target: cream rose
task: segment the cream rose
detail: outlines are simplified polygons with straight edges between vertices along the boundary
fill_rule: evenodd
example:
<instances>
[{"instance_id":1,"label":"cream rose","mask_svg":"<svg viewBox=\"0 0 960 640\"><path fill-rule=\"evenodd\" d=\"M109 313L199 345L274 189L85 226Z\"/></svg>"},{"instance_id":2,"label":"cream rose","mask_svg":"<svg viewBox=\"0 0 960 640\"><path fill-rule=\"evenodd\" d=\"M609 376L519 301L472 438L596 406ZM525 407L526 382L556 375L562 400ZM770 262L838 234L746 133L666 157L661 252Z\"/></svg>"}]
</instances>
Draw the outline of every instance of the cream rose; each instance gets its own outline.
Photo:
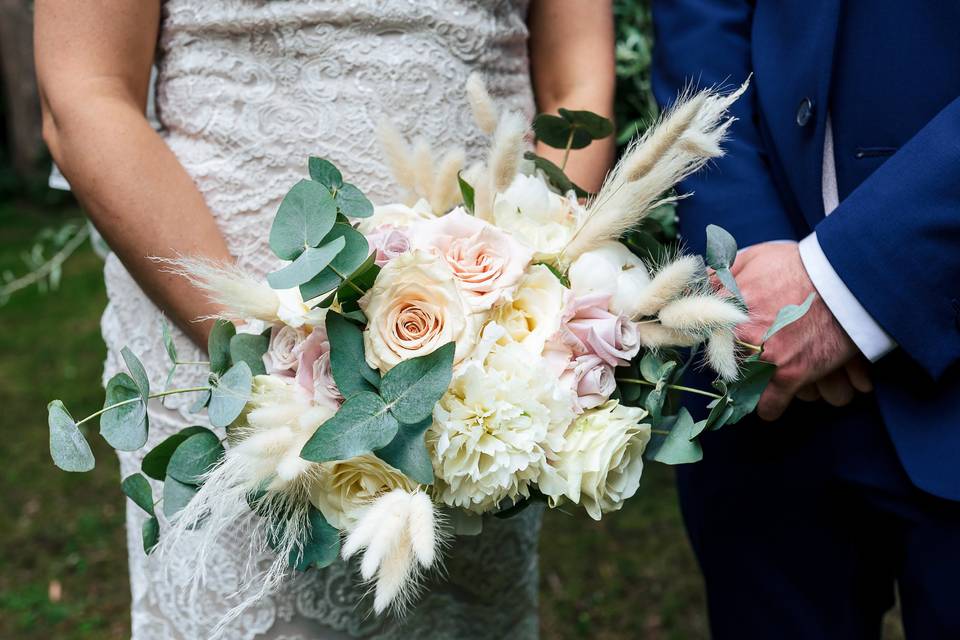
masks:
<instances>
[{"instance_id":1,"label":"cream rose","mask_svg":"<svg viewBox=\"0 0 960 640\"><path fill-rule=\"evenodd\" d=\"M637 298L650 282L650 276L644 263L619 241L607 241L596 249L582 254L570 267L568 274L572 291L578 298L594 293L610 295L609 309L615 313L620 314Z\"/></svg>"},{"instance_id":2,"label":"cream rose","mask_svg":"<svg viewBox=\"0 0 960 640\"><path fill-rule=\"evenodd\" d=\"M557 255L568 242L575 228L582 209L575 198L569 198L551 191L542 177L519 174L505 191L497 195L494 202L493 215L496 226L512 233L534 249L540 258Z\"/></svg>"},{"instance_id":3,"label":"cream rose","mask_svg":"<svg viewBox=\"0 0 960 640\"><path fill-rule=\"evenodd\" d=\"M567 291L555 276L543 264L530 267L527 274L520 284L512 300L494 309L490 320L502 326L510 339L521 344L532 354L539 355L543 352L546 341L557 332L560 326L566 302Z\"/></svg>"},{"instance_id":4,"label":"cream rose","mask_svg":"<svg viewBox=\"0 0 960 640\"><path fill-rule=\"evenodd\" d=\"M446 262L438 256L421 251L411 251L389 262L380 272L374 285L359 302L369 321L364 333L366 361L373 367L384 373L401 361L430 353L448 342L455 342L455 363L468 356L474 344L473 319L455 278Z\"/></svg>"},{"instance_id":5,"label":"cream rose","mask_svg":"<svg viewBox=\"0 0 960 640\"><path fill-rule=\"evenodd\" d=\"M643 468L642 454L650 438L650 425L639 423L648 415L645 410L620 404L616 401L610 401L599 407L585 412L566 429L561 446L547 452L548 462L538 482L539 489L549 497L552 506L556 506L564 497L582 505L593 519L600 520L602 514L618 510L637 491Z\"/></svg>"},{"instance_id":6,"label":"cream rose","mask_svg":"<svg viewBox=\"0 0 960 640\"><path fill-rule=\"evenodd\" d=\"M458 207L445 216L428 221L414 224L409 232L413 248L431 252L444 258L459 281L466 300L474 311L485 311L507 295L521 278L532 257L532 251L509 235L470 214Z\"/></svg>"},{"instance_id":7,"label":"cream rose","mask_svg":"<svg viewBox=\"0 0 960 640\"><path fill-rule=\"evenodd\" d=\"M400 488L412 493L415 487L404 475L372 454L367 454L347 460L322 464L318 479L309 487L310 501L322 514L329 524L339 529L350 531L356 523L364 508L377 497L394 489Z\"/></svg>"},{"instance_id":8,"label":"cream rose","mask_svg":"<svg viewBox=\"0 0 960 640\"><path fill-rule=\"evenodd\" d=\"M405 229L417 222L435 218L429 206L424 200L420 200L412 208L402 204L390 204L375 207L372 216L358 220L357 225L358 230L365 235L370 234L381 228L388 227L396 229Z\"/></svg>"}]
</instances>

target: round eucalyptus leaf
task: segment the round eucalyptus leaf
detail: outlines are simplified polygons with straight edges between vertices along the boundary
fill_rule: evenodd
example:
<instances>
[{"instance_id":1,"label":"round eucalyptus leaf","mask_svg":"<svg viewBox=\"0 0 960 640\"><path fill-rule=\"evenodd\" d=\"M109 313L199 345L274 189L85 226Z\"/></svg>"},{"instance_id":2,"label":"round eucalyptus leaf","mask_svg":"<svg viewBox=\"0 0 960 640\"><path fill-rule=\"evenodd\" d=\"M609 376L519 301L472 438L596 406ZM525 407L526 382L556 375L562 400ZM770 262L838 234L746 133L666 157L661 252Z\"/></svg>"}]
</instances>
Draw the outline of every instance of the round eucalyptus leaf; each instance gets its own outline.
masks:
<instances>
[{"instance_id":1,"label":"round eucalyptus leaf","mask_svg":"<svg viewBox=\"0 0 960 640\"><path fill-rule=\"evenodd\" d=\"M593 140L597 140L605 138L613 134L614 130L613 123L608 119L595 113L583 110L575 111L559 108L558 111L561 117L570 123L579 130L586 132Z\"/></svg>"},{"instance_id":2,"label":"round eucalyptus leaf","mask_svg":"<svg viewBox=\"0 0 960 640\"><path fill-rule=\"evenodd\" d=\"M434 479L432 463L424 439L425 432L433 424L432 416L414 425L401 424L396 435L391 443L385 447L374 452L379 458L401 472L415 482L428 485L433 483Z\"/></svg>"},{"instance_id":3,"label":"round eucalyptus leaf","mask_svg":"<svg viewBox=\"0 0 960 640\"><path fill-rule=\"evenodd\" d=\"M143 522L141 531L143 547L145 553L150 554L156 546L159 540L160 528L158 519L154 516L152 516Z\"/></svg>"},{"instance_id":4,"label":"round eucalyptus leaf","mask_svg":"<svg viewBox=\"0 0 960 640\"><path fill-rule=\"evenodd\" d=\"M330 344L330 364L331 372L339 390L345 398L349 398L356 393L365 391L376 392L380 382L380 374L366 364L362 332L360 328L336 312L331 311L326 314L325 325Z\"/></svg>"},{"instance_id":5,"label":"round eucalyptus leaf","mask_svg":"<svg viewBox=\"0 0 960 640\"><path fill-rule=\"evenodd\" d=\"M163 513L167 518L171 518L184 508L196 494L198 490L198 487L180 482L169 476L164 479L163 494Z\"/></svg>"},{"instance_id":6,"label":"round eucalyptus leaf","mask_svg":"<svg viewBox=\"0 0 960 640\"><path fill-rule=\"evenodd\" d=\"M267 281L273 289L287 289L296 287L308 281L328 266L340 251L344 248L346 241L344 237L337 237L318 248L308 247L290 264L279 270L268 274Z\"/></svg>"},{"instance_id":7,"label":"round eucalyptus leaf","mask_svg":"<svg viewBox=\"0 0 960 640\"><path fill-rule=\"evenodd\" d=\"M236 333L236 328L234 324L226 320L221 319L217 319L208 337L208 351L210 366L210 370L214 373L221 375L227 371L231 365L230 348L230 344L231 340Z\"/></svg>"},{"instance_id":8,"label":"round eucalyptus leaf","mask_svg":"<svg viewBox=\"0 0 960 640\"><path fill-rule=\"evenodd\" d=\"M304 446L300 455L306 460L317 462L345 460L369 453L390 443L396 435L399 426L397 421L391 414L383 400L373 392L360 391L347 399L334 416L321 425Z\"/></svg>"},{"instance_id":9,"label":"round eucalyptus leaf","mask_svg":"<svg viewBox=\"0 0 960 640\"><path fill-rule=\"evenodd\" d=\"M669 428L669 434L665 436L658 434L651 439L644 454L645 457L670 465L696 462L702 459L703 455L701 444L691 435L698 428L686 408L681 408L676 416L670 416L670 421L665 417L661 426Z\"/></svg>"},{"instance_id":10,"label":"round eucalyptus leaf","mask_svg":"<svg viewBox=\"0 0 960 640\"><path fill-rule=\"evenodd\" d=\"M705 258L708 265L715 269L728 268L733 265L737 252L737 245L735 240L731 234L721 227L711 224L706 227L707 245Z\"/></svg>"},{"instance_id":11,"label":"round eucalyptus leaf","mask_svg":"<svg viewBox=\"0 0 960 640\"><path fill-rule=\"evenodd\" d=\"M235 364L220 378L218 384L211 390L211 397L208 407L208 416L212 425L216 427L227 427L240 415L249 399L252 382L252 373L249 366L243 361Z\"/></svg>"},{"instance_id":12,"label":"round eucalyptus leaf","mask_svg":"<svg viewBox=\"0 0 960 640\"><path fill-rule=\"evenodd\" d=\"M142 509L150 515L154 516L154 505L152 489L147 479L140 473L135 473L122 480L121 487L123 493Z\"/></svg>"},{"instance_id":13,"label":"round eucalyptus leaf","mask_svg":"<svg viewBox=\"0 0 960 640\"><path fill-rule=\"evenodd\" d=\"M134 451L145 445L148 435L148 418L146 404L135 381L125 373L118 373L109 380L106 389L104 408L120 403L124 403L105 411L100 417L100 433L111 446L120 451Z\"/></svg>"},{"instance_id":14,"label":"round eucalyptus leaf","mask_svg":"<svg viewBox=\"0 0 960 640\"><path fill-rule=\"evenodd\" d=\"M342 174L333 163L325 159L314 157L310 157L308 161L308 169L311 179L325 186L330 190L339 189L343 184Z\"/></svg>"},{"instance_id":15,"label":"round eucalyptus leaf","mask_svg":"<svg viewBox=\"0 0 960 640\"><path fill-rule=\"evenodd\" d=\"M141 463L141 470L148 476L156 480L163 480L167 474L167 467L174 452L181 443L194 434L205 431L209 431L206 427L198 426L190 426L168 437L148 452Z\"/></svg>"},{"instance_id":16,"label":"round eucalyptus leaf","mask_svg":"<svg viewBox=\"0 0 960 640\"><path fill-rule=\"evenodd\" d=\"M429 354L400 362L384 375L380 385L380 391L383 398L388 404L391 412L400 422L407 424L416 424L430 416L436 403L449 386L452 374L455 344L450 342Z\"/></svg>"},{"instance_id":17,"label":"round eucalyptus leaf","mask_svg":"<svg viewBox=\"0 0 960 640\"><path fill-rule=\"evenodd\" d=\"M269 346L269 334L258 334L238 333L230 340L230 354L232 362L246 362L250 368L253 375L266 375L266 369L262 358Z\"/></svg>"},{"instance_id":18,"label":"round eucalyptus leaf","mask_svg":"<svg viewBox=\"0 0 960 640\"><path fill-rule=\"evenodd\" d=\"M335 199L340 213L350 218L364 218L372 216L374 211L373 205L366 197L358 187L348 183L343 185L336 192Z\"/></svg>"},{"instance_id":19,"label":"round eucalyptus leaf","mask_svg":"<svg viewBox=\"0 0 960 640\"><path fill-rule=\"evenodd\" d=\"M348 224L336 223L323 242L332 242L341 236L345 241L345 246L331 262L328 266L307 282L303 283L300 287L301 294L304 300L311 300L336 289L344 279L349 278L366 260L371 253L365 236Z\"/></svg>"},{"instance_id":20,"label":"round eucalyptus leaf","mask_svg":"<svg viewBox=\"0 0 960 640\"><path fill-rule=\"evenodd\" d=\"M94 456L89 445L73 419L60 400L54 400L48 404L49 447L51 456L56 466L66 471L73 472L86 472L94 468L95 464Z\"/></svg>"},{"instance_id":21,"label":"round eucalyptus leaf","mask_svg":"<svg viewBox=\"0 0 960 640\"><path fill-rule=\"evenodd\" d=\"M144 367L138 357L127 347L123 347L121 351L121 355L127 366L131 376L145 403L149 398L150 388L149 379Z\"/></svg>"},{"instance_id":22,"label":"round eucalyptus leaf","mask_svg":"<svg viewBox=\"0 0 960 640\"><path fill-rule=\"evenodd\" d=\"M336 218L336 205L327 187L311 180L301 180L288 193L282 201L272 225L269 236L269 245L278 257L285 260L294 260L308 247L317 246L333 225Z\"/></svg>"},{"instance_id":23,"label":"round eucalyptus leaf","mask_svg":"<svg viewBox=\"0 0 960 640\"><path fill-rule=\"evenodd\" d=\"M322 568L330 565L338 558L340 550L340 531L330 525L317 508L311 507L308 515L310 526L309 539L302 541L302 548L292 550L288 559L289 565L299 571L304 571L310 567Z\"/></svg>"},{"instance_id":24,"label":"round eucalyptus leaf","mask_svg":"<svg viewBox=\"0 0 960 640\"><path fill-rule=\"evenodd\" d=\"M211 469L223 456L225 452L224 448L216 434L208 430L204 430L191 435L178 445L170 458L166 471L168 476L187 484L199 485L203 475Z\"/></svg>"}]
</instances>

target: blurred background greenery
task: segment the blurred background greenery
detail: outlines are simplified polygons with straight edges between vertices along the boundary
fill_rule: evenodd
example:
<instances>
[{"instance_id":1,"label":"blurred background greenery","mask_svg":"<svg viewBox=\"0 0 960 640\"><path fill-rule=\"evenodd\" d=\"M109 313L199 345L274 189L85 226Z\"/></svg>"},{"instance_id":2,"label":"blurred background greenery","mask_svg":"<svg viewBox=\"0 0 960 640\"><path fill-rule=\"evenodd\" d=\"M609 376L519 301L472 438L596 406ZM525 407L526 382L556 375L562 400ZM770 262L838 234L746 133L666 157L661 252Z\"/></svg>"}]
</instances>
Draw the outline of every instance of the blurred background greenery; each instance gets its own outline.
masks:
<instances>
[{"instance_id":1,"label":"blurred background greenery","mask_svg":"<svg viewBox=\"0 0 960 640\"><path fill-rule=\"evenodd\" d=\"M85 640L129 638L129 594L124 527L124 499L119 490L119 469L112 451L100 438L90 438L99 463L93 472L80 476L58 472L48 458L45 404L60 396L76 416L96 411L103 398L99 383L105 351L99 332L99 318L106 301L99 258L83 236L82 212L69 195L46 188L49 160L41 142L29 39L31 1L5 0L0 4L0 248L0 414L3 427L0 451L0 638ZM622 511L595 524L582 514L547 513L541 544L542 631L544 639L699 639L708 637L703 586L680 520L671 469L660 465L646 469L640 492ZM622 143L653 119L657 109L649 90L649 67L652 39L647 2L616 0L618 93L617 104L618 134ZM46 264L39 277L21 278ZM2 290L11 293L4 304Z\"/></svg>"}]
</instances>

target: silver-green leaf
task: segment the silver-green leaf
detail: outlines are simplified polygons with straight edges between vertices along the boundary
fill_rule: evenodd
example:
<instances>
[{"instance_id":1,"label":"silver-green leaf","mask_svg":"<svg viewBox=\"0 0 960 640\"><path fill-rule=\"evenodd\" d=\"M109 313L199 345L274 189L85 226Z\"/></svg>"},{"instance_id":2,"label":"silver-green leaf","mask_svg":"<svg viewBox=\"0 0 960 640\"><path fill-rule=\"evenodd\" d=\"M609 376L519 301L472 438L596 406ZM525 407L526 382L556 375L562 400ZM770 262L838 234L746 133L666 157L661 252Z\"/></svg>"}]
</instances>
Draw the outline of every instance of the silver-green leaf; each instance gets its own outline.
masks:
<instances>
[{"instance_id":1,"label":"silver-green leaf","mask_svg":"<svg viewBox=\"0 0 960 640\"><path fill-rule=\"evenodd\" d=\"M817 293L811 292L807 297L804 302L799 305L786 305L780 309L774 321L762 337L761 342L765 342L778 332L787 326L800 319L807 313Z\"/></svg>"},{"instance_id":2,"label":"silver-green leaf","mask_svg":"<svg viewBox=\"0 0 960 640\"><path fill-rule=\"evenodd\" d=\"M109 380L106 389L104 408L109 407L100 417L100 433L111 446L120 451L134 451L145 445L148 437L148 420L147 407L140 389L135 381L125 373L118 373Z\"/></svg>"},{"instance_id":3,"label":"silver-green leaf","mask_svg":"<svg viewBox=\"0 0 960 640\"><path fill-rule=\"evenodd\" d=\"M323 462L348 459L372 452L389 444L396 435L399 425L396 419L391 414L385 402L376 394L369 392L359 392L346 400L335 415L320 426L301 451L301 457L312 462Z\"/></svg>"},{"instance_id":4,"label":"silver-green leaf","mask_svg":"<svg viewBox=\"0 0 960 640\"><path fill-rule=\"evenodd\" d=\"M203 475L216 465L226 452L217 435L208 430L203 430L190 436L177 447L169 460L166 470L167 475L183 483L196 485L200 484Z\"/></svg>"},{"instance_id":5,"label":"silver-green leaf","mask_svg":"<svg viewBox=\"0 0 960 640\"><path fill-rule=\"evenodd\" d=\"M375 452L378 457L400 471L409 478L415 482L428 485L433 483L434 479L432 462L424 440L425 431L433 424L432 416L416 424L401 424L395 437L389 445Z\"/></svg>"},{"instance_id":6,"label":"silver-green leaf","mask_svg":"<svg viewBox=\"0 0 960 640\"><path fill-rule=\"evenodd\" d=\"M307 180L300 180L287 194L282 201L272 225L269 236L269 245L278 257L285 260L294 260L308 247L317 246L332 227L336 219L336 204L328 188L318 182Z\"/></svg>"},{"instance_id":7,"label":"silver-green leaf","mask_svg":"<svg viewBox=\"0 0 960 640\"><path fill-rule=\"evenodd\" d=\"M252 382L252 372L246 362L240 362L233 365L219 380L217 384L211 391L211 397L208 407L208 416L212 425L216 427L225 427L231 424L240 415L249 399Z\"/></svg>"},{"instance_id":8,"label":"silver-green leaf","mask_svg":"<svg viewBox=\"0 0 960 640\"><path fill-rule=\"evenodd\" d=\"M56 466L66 471L73 472L87 472L95 467L95 458L89 445L73 419L60 400L54 400L48 404L49 447L51 456Z\"/></svg>"},{"instance_id":9,"label":"silver-green leaf","mask_svg":"<svg viewBox=\"0 0 960 640\"><path fill-rule=\"evenodd\" d=\"M267 282L275 289L287 289L296 287L308 281L324 270L344 247L347 241L342 237L338 237L318 248L308 247L290 264L277 271L267 274Z\"/></svg>"},{"instance_id":10,"label":"silver-green leaf","mask_svg":"<svg viewBox=\"0 0 960 640\"><path fill-rule=\"evenodd\" d=\"M406 424L416 424L430 416L436 403L448 388L452 375L452 368L455 351L455 344L450 342L429 354L400 362L384 375L380 387L382 397L390 405L390 410L399 421Z\"/></svg>"},{"instance_id":11,"label":"silver-green leaf","mask_svg":"<svg viewBox=\"0 0 960 640\"><path fill-rule=\"evenodd\" d=\"M123 493L142 509L150 515L154 516L154 504L152 490L150 485L146 478L140 473L135 473L122 480L121 487Z\"/></svg>"}]
</instances>

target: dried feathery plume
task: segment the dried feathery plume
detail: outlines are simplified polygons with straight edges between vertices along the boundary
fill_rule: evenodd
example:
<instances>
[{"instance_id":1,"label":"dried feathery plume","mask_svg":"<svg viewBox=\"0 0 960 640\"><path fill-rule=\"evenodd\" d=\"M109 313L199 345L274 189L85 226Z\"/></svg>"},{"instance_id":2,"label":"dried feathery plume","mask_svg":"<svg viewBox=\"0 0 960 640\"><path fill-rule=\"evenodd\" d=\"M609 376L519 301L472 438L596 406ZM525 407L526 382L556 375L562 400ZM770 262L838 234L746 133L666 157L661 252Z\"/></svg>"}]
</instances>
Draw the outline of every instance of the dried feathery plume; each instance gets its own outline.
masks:
<instances>
[{"instance_id":1,"label":"dried feathery plume","mask_svg":"<svg viewBox=\"0 0 960 640\"><path fill-rule=\"evenodd\" d=\"M650 349L658 349L674 347L691 347L702 342L702 337L698 334L688 333L665 327L657 321L644 321L636 324L638 339L643 346Z\"/></svg>"},{"instance_id":2,"label":"dried feathery plume","mask_svg":"<svg viewBox=\"0 0 960 640\"><path fill-rule=\"evenodd\" d=\"M374 500L365 510L348 536L341 553L346 560L362 549L361 574L366 581L376 578L374 608L378 614L392 605L401 614L417 590L421 570L432 567L436 558L438 546L442 544L441 531L437 524L432 503L427 495L421 492L409 493L401 489L395 489Z\"/></svg>"},{"instance_id":3,"label":"dried feathery plume","mask_svg":"<svg viewBox=\"0 0 960 640\"><path fill-rule=\"evenodd\" d=\"M513 181L516 175L525 150L525 137L529 126L521 115L514 112L506 112L501 117L497 127L487 163L490 169L490 182L489 186L492 194L504 191Z\"/></svg>"},{"instance_id":4,"label":"dried feathery plume","mask_svg":"<svg viewBox=\"0 0 960 640\"><path fill-rule=\"evenodd\" d=\"M735 336L733 331L729 329L717 329L711 333L706 350L706 360L710 367L724 380L730 382L736 379L738 375L738 366L736 352Z\"/></svg>"},{"instance_id":5,"label":"dried feathery plume","mask_svg":"<svg viewBox=\"0 0 960 640\"><path fill-rule=\"evenodd\" d=\"M458 175L463 167L465 160L465 152L461 149L455 149L446 153L439 164L430 194L430 203L433 211L438 214L445 213L461 202L461 196L458 181Z\"/></svg>"},{"instance_id":6,"label":"dried feathery plume","mask_svg":"<svg viewBox=\"0 0 960 640\"><path fill-rule=\"evenodd\" d=\"M221 316L233 320L257 319L269 322L276 321L279 299L275 291L261 279L253 277L234 264L201 258L180 257L175 259L159 258L151 258L156 262L166 265L166 271L187 278L192 285L206 292L210 300L223 308Z\"/></svg>"},{"instance_id":7,"label":"dried feathery plume","mask_svg":"<svg viewBox=\"0 0 960 640\"><path fill-rule=\"evenodd\" d=\"M464 171L462 176L467 183L473 187L474 191L474 215L481 220L492 221L492 214L493 200L496 194L490 194L489 190L487 186L489 182L489 173L485 164L481 163L474 163Z\"/></svg>"},{"instance_id":8,"label":"dried feathery plume","mask_svg":"<svg viewBox=\"0 0 960 640\"><path fill-rule=\"evenodd\" d=\"M382 119L379 123L377 131L378 139L388 165L399 186L408 192L412 200L415 200L416 186L416 178L411 160L413 155L406 140L396 127L388 119Z\"/></svg>"},{"instance_id":9,"label":"dried feathery plume","mask_svg":"<svg viewBox=\"0 0 960 640\"><path fill-rule=\"evenodd\" d=\"M496 128L498 119L496 106L490 96L482 76L474 71L468 78L466 85L467 96L474 119L481 130L488 135L492 135Z\"/></svg>"},{"instance_id":10,"label":"dried feathery plume","mask_svg":"<svg viewBox=\"0 0 960 640\"><path fill-rule=\"evenodd\" d=\"M418 196L429 201L430 191L433 184L434 176L433 150L429 144L422 138L417 140L414 146L413 157L413 167L415 183L415 191Z\"/></svg>"},{"instance_id":11,"label":"dried feathery plume","mask_svg":"<svg viewBox=\"0 0 960 640\"><path fill-rule=\"evenodd\" d=\"M687 332L705 332L723 328L730 329L747 320L746 312L729 300L714 294L695 294L676 299L670 302L661 309L658 315L661 322L665 327Z\"/></svg>"},{"instance_id":12,"label":"dried feathery plume","mask_svg":"<svg viewBox=\"0 0 960 640\"><path fill-rule=\"evenodd\" d=\"M668 302L679 296L686 290L694 286L704 270L704 264L698 256L684 255L678 257L661 268L637 297L630 301L629 307L623 311L632 317L637 318L656 315Z\"/></svg>"},{"instance_id":13,"label":"dried feathery plume","mask_svg":"<svg viewBox=\"0 0 960 640\"><path fill-rule=\"evenodd\" d=\"M725 95L707 89L689 96L681 94L675 104L642 137L630 144L624 156L607 178L598 194L588 205L586 214L562 253L561 262L569 265L580 255L594 248L603 241L617 238L637 225L649 211L658 205L673 199L663 196L680 181L701 168L712 158L722 155L721 143L734 119L727 114L729 107L746 89L748 80L735 91Z\"/></svg>"}]
</instances>

